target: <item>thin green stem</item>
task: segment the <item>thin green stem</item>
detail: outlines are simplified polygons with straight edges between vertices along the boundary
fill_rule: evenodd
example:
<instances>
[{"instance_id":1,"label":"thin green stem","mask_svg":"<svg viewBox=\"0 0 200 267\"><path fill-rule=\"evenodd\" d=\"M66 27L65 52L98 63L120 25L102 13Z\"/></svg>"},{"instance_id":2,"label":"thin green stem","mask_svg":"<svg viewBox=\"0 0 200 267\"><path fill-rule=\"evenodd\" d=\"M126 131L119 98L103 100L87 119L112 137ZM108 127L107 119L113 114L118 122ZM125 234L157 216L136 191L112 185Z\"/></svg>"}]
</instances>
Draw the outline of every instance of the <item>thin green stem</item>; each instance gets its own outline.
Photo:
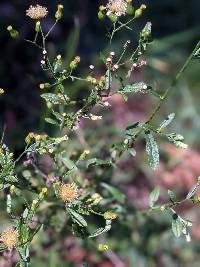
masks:
<instances>
[{"instance_id":1,"label":"thin green stem","mask_svg":"<svg viewBox=\"0 0 200 267\"><path fill-rule=\"evenodd\" d=\"M114 21L113 28L110 39L110 45L112 42L112 40L114 36L116 29L116 21L115 23Z\"/></svg>"},{"instance_id":2,"label":"thin green stem","mask_svg":"<svg viewBox=\"0 0 200 267\"><path fill-rule=\"evenodd\" d=\"M35 42L27 39L24 39L25 41L32 44L33 45L34 45L40 49L43 49L43 47L39 45Z\"/></svg>"},{"instance_id":3,"label":"thin green stem","mask_svg":"<svg viewBox=\"0 0 200 267\"><path fill-rule=\"evenodd\" d=\"M45 41L49 35L56 25L57 23L57 19L55 22L45 36L44 35Z\"/></svg>"},{"instance_id":4,"label":"thin green stem","mask_svg":"<svg viewBox=\"0 0 200 267\"><path fill-rule=\"evenodd\" d=\"M145 123L146 124L150 123L154 118L158 112L161 108L162 104L165 102L168 97L168 96L171 91L176 85L182 75L190 63L193 58L194 55L197 50L199 49L200 45L200 41L199 41L196 46L179 71L175 77L172 81L170 85L165 91L163 95L161 97L159 102L148 118ZM142 128L138 130L133 137L132 142L133 143L136 139L144 130L143 128Z\"/></svg>"}]
</instances>

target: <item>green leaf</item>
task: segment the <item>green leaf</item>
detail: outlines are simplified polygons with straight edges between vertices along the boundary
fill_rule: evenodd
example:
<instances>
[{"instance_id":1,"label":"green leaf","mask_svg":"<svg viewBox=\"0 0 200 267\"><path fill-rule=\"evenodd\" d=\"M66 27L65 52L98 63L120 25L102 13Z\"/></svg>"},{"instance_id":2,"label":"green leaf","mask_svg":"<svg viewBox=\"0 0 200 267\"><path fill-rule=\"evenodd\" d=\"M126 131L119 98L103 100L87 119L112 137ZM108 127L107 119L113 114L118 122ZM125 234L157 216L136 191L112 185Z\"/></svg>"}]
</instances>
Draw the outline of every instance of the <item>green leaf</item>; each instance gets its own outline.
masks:
<instances>
[{"instance_id":1,"label":"green leaf","mask_svg":"<svg viewBox=\"0 0 200 267\"><path fill-rule=\"evenodd\" d=\"M56 105L60 104L64 104L66 103L64 98L61 94L60 94L47 93L43 94L40 96L46 100L46 102L50 102L52 104ZM69 99L68 96L65 96L65 98L68 100Z\"/></svg>"},{"instance_id":2,"label":"green leaf","mask_svg":"<svg viewBox=\"0 0 200 267\"><path fill-rule=\"evenodd\" d=\"M95 158L91 158L93 159L89 159L87 162L87 168L91 167L92 166L100 166L107 165L111 166L112 164L113 163L109 160L103 160Z\"/></svg>"},{"instance_id":3,"label":"green leaf","mask_svg":"<svg viewBox=\"0 0 200 267\"><path fill-rule=\"evenodd\" d=\"M170 113L172 114L169 114L165 120L161 123L158 129L159 131L166 127L172 122L175 117L175 113Z\"/></svg>"},{"instance_id":4,"label":"green leaf","mask_svg":"<svg viewBox=\"0 0 200 267\"><path fill-rule=\"evenodd\" d=\"M112 186L105 183L101 183L101 186L105 188L112 196L114 199L123 204L125 201L125 195L122 193L116 188Z\"/></svg>"},{"instance_id":5,"label":"green leaf","mask_svg":"<svg viewBox=\"0 0 200 267\"><path fill-rule=\"evenodd\" d=\"M136 150L134 148L130 148L129 150L128 148L129 153L134 157L136 156Z\"/></svg>"},{"instance_id":6,"label":"green leaf","mask_svg":"<svg viewBox=\"0 0 200 267\"><path fill-rule=\"evenodd\" d=\"M175 193L170 190L168 190L168 194L170 198L170 199L173 203L177 202L177 198L175 194L173 194Z\"/></svg>"},{"instance_id":7,"label":"green leaf","mask_svg":"<svg viewBox=\"0 0 200 267\"><path fill-rule=\"evenodd\" d=\"M153 191L150 193L149 200L149 206L152 208L157 201L159 197L160 192L160 188L159 187L155 187Z\"/></svg>"},{"instance_id":8,"label":"green leaf","mask_svg":"<svg viewBox=\"0 0 200 267\"><path fill-rule=\"evenodd\" d=\"M122 89L121 91L124 93L146 93L148 90L147 91L148 87L144 82L138 82L140 83L130 84L132 85L127 85L123 88Z\"/></svg>"},{"instance_id":9,"label":"green leaf","mask_svg":"<svg viewBox=\"0 0 200 267\"><path fill-rule=\"evenodd\" d=\"M59 125L56 121L50 118L45 118L45 121L50 124L57 125Z\"/></svg>"},{"instance_id":10,"label":"green leaf","mask_svg":"<svg viewBox=\"0 0 200 267\"><path fill-rule=\"evenodd\" d=\"M71 208L67 208L67 210L71 217L73 221L77 223L79 226L83 227L87 227L87 223L85 219L78 213L72 209Z\"/></svg>"},{"instance_id":11,"label":"green leaf","mask_svg":"<svg viewBox=\"0 0 200 267\"><path fill-rule=\"evenodd\" d=\"M74 169L75 171L77 169L76 164L66 156L62 155L64 156L59 156L59 158L64 165L70 170Z\"/></svg>"},{"instance_id":12,"label":"green leaf","mask_svg":"<svg viewBox=\"0 0 200 267\"><path fill-rule=\"evenodd\" d=\"M187 193L186 199L189 199L194 196L194 195L197 191L200 185L199 183L197 184L192 188L188 194Z\"/></svg>"},{"instance_id":13,"label":"green leaf","mask_svg":"<svg viewBox=\"0 0 200 267\"><path fill-rule=\"evenodd\" d=\"M171 142L177 146L178 147L185 149L189 146L181 141L185 140L183 139L185 138L181 135L176 133L169 133L171 134L166 134L166 136L170 142Z\"/></svg>"},{"instance_id":14,"label":"green leaf","mask_svg":"<svg viewBox=\"0 0 200 267\"><path fill-rule=\"evenodd\" d=\"M146 145L146 151L148 155L149 163L152 169L156 169L159 164L159 153L157 144L155 140L154 139L153 135L150 133L145 133Z\"/></svg>"},{"instance_id":15,"label":"green leaf","mask_svg":"<svg viewBox=\"0 0 200 267\"><path fill-rule=\"evenodd\" d=\"M172 223L172 230L174 234L176 237L180 237L181 233L182 233L183 225L181 220L179 216L176 215L178 214L174 214L173 216Z\"/></svg>"},{"instance_id":16,"label":"green leaf","mask_svg":"<svg viewBox=\"0 0 200 267\"><path fill-rule=\"evenodd\" d=\"M110 67L106 72L105 78L106 76L105 86L105 90L107 90L111 87L112 81L112 79L111 72Z\"/></svg>"},{"instance_id":17,"label":"green leaf","mask_svg":"<svg viewBox=\"0 0 200 267\"><path fill-rule=\"evenodd\" d=\"M105 228L101 227L103 228L98 228L95 232L90 235L89 238L97 237L98 236L104 233L109 231L111 228L111 224L107 225L106 224Z\"/></svg>"},{"instance_id":18,"label":"green leaf","mask_svg":"<svg viewBox=\"0 0 200 267\"><path fill-rule=\"evenodd\" d=\"M133 124L128 126L126 129L126 131L127 131L138 128L140 125L140 124L141 123L137 122Z\"/></svg>"}]
</instances>

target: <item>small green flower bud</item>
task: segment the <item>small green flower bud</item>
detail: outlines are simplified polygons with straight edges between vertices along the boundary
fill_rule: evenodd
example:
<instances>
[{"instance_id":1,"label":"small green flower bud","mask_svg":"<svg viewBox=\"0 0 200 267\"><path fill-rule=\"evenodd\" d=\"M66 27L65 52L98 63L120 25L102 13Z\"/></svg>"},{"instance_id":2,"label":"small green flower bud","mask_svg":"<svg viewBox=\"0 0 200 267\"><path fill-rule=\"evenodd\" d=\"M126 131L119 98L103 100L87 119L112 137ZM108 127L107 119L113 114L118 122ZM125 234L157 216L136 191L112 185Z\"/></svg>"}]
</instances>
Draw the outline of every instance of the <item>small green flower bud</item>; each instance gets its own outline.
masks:
<instances>
[{"instance_id":1,"label":"small green flower bud","mask_svg":"<svg viewBox=\"0 0 200 267\"><path fill-rule=\"evenodd\" d=\"M142 4L139 9L138 8L135 12L135 18L140 18L138 17L142 16L143 10L146 9L146 5Z\"/></svg>"},{"instance_id":2,"label":"small green flower bud","mask_svg":"<svg viewBox=\"0 0 200 267\"><path fill-rule=\"evenodd\" d=\"M10 35L13 39L17 39L19 36L19 32L14 29L13 28L11 25L7 27L8 33L9 31Z\"/></svg>"},{"instance_id":3,"label":"small green flower bud","mask_svg":"<svg viewBox=\"0 0 200 267\"><path fill-rule=\"evenodd\" d=\"M55 17L57 21L61 19L62 18L63 10L64 9L63 5L59 4L58 7L58 8L55 14Z\"/></svg>"},{"instance_id":4,"label":"small green flower bud","mask_svg":"<svg viewBox=\"0 0 200 267\"><path fill-rule=\"evenodd\" d=\"M117 22L118 18L118 16L114 15L116 14L110 13L108 16L112 23L113 21L113 23Z\"/></svg>"},{"instance_id":5,"label":"small green flower bud","mask_svg":"<svg viewBox=\"0 0 200 267\"><path fill-rule=\"evenodd\" d=\"M50 110L53 106L52 103L48 102L47 103L47 106Z\"/></svg>"},{"instance_id":6,"label":"small green flower bud","mask_svg":"<svg viewBox=\"0 0 200 267\"><path fill-rule=\"evenodd\" d=\"M41 90L49 88L50 84L48 83L42 83L39 85L40 89L43 89Z\"/></svg>"},{"instance_id":7,"label":"small green flower bud","mask_svg":"<svg viewBox=\"0 0 200 267\"><path fill-rule=\"evenodd\" d=\"M98 18L101 20L105 18L105 13L104 13L101 11L99 11L98 14Z\"/></svg>"},{"instance_id":8,"label":"small green flower bud","mask_svg":"<svg viewBox=\"0 0 200 267\"><path fill-rule=\"evenodd\" d=\"M130 4L128 4L127 12L129 15L133 15L134 13L134 7Z\"/></svg>"},{"instance_id":9,"label":"small green flower bud","mask_svg":"<svg viewBox=\"0 0 200 267\"><path fill-rule=\"evenodd\" d=\"M35 27L35 31L38 32L39 32L41 28L40 25L41 25L39 20L38 22L37 20Z\"/></svg>"},{"instance_id":10,"label":"small green flower bud","mask_svg":"<svg viewBox=\"0 0 200 267\"><path fill-rule=\"evenodd\" d=\"M109 250L109 246L105 244L99 244L98 246L98 250L101 251L105 251Z\"/></svg>"}]
</instances>

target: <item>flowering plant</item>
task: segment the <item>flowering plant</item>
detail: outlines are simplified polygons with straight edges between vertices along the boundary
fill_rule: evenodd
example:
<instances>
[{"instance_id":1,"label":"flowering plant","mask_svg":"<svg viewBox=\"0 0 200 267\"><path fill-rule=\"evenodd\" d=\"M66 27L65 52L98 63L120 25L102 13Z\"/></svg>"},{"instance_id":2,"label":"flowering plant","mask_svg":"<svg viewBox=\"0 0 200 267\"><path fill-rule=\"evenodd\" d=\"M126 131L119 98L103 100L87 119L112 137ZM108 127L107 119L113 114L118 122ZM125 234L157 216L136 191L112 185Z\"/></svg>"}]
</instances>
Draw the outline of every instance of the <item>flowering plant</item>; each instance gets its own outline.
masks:
<instances>
[{"instance_id":1,"label":"flowering plant","mask_svg":"<svg viewBox=\"0 0 200 267\"><path fill-rule=\"evenodd\" d=\"M30 247L34 237L51 226L62 230L66 223L71 226L72 233L87 242L111 230L116 219L123 221L127 214L125 197L116 186L108 183L102 178L104 171L113 170L124 154L136 155L135 144L140 137L146 141L146 151L150 167L156 169L159 163L159 149L157 143L157 138L162 138L183 149L187 148L183 136L178 133L170 133L164 130L175 119L175 114L171 113L162 122L155 126L152 122L181 76L194 58L199 57L200 41L196 46L168 88L162 93L143 81L137 82L131 82L134 71L147 64L144 58L145 53L152 41L151 32L151 23L147 22L140 33L137 48L132 47L131 40L125 40L119 53L113 52L112 46L115 36L123 30L132 30L132 22L140 18L147 7L143 4L135 10L131 0L109 0L106 6L100 5L98 14L99 20L106 20L110 27L107 34L109 43L109 52L100 54L104 71L99 78L95 73L95 65L90 65L85 77L76 75L81 59L78 55L69 62L64 62L62 56L58 55L52 59L48 50L48 37L62 17L64 7L60 4L55 14L55 22L47 33L43 31L42 21L48 14L48 10L40 5L32 6L27 10L26 15L35 22L34 27L35 35L32 40L24 39L28 44L36 46L41 54L41 69L47 73L48 80L39 85L40 89L46 91L40 95L49 109L49 116L45 118L46 122L58 128L60 132L59 137L51 137L46 134L29 133L25 140L26 146L24 151L17 159L3 142L2 137L0 152L0 177L1 189L6 199L6 211L12 222L12 227L1 234L1 251L16 249L19 255L19 263L21 267L30 265ZM134 122L126 127L122 139L115 143L107 150L97 154L91 145L85 144L74 153L68 147L77 144L70 143L71 137L76 135L80 129L82 120L98 121L102 119L102 115L93 114L99 108L100 112L110 106L109 101L114 95L120 95L126 102L130 94L149 94L158 99L157 105L144 122ZM149 199L149 211L169 211L172 216L172 229L175 236L185 235L187 240L190 241L189 228L193 225L190 221L183 218L176 212L176 207L187 201L194 203L199 201L198 197L193 197L200 185L200 180L181 202L172 191L168 192L170 202L160 205L156 204L159 197L159 188L155 188L151 193ZM69 81L73 83L82 81L89 89L89 95L79 100L73 99L69 96L66 85ZM46 157L51 163L51 170L47 173L40 168L39 160ZM7 29L13 39L20 38L20 33L9 25ZM89 222L92 217L101 224L99 228ZM19 210L14 210L14 204L17 200L20 204ZM107 245L100 244L99 250L108 250ZM61 222L57 217L63 216ZM0 94L5 93L2 88ZM87 267L87 262L82 264ZM117 84L114 89L113 83Z\"/></svg>"}]
</instances>

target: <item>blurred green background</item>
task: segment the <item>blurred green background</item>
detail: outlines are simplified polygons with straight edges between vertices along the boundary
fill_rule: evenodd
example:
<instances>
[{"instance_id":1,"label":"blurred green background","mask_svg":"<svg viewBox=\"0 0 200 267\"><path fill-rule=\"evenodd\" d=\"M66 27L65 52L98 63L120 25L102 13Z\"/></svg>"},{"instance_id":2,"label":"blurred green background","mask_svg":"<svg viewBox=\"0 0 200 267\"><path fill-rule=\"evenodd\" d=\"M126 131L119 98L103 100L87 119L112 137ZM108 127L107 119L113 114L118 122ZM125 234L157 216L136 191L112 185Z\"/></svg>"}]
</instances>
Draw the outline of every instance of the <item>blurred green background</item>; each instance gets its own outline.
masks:
<instances>
[{"instance_id":1,"label":"blurred green background","mask_svg":"<svg viewBox=\"0 0 200 267\"><path fill-rule=\"evenodd\" d=\"M133 210L145 208L149 192L157 183L163 187L163 199L166 200L165 189L176 189L180 197L186 193L200 174L200 143L199 139L200 129L199 105L200 93L200 70L198 60L194 60L162 109L159 120L171 112L176 112L176 120L171 127L171 131L177 131L184 135L187 143L192 147L186 152L180 152L170 146L162 144L161 167L156 173L152 173L143 162L144 157L142 151L136 160L124 160L119 168L120 173L107 174L114 183L119 186L126 196L131 210L130 218L122 224L117 223L107 237L106 242L114 249L105 253L96 253L96 248L89 244L91 252L91 266L110 267L114 266L119 267L131 266L136 267L199 267L200 237L200 215L198 208L184 207L179 211L186 216L191 216L195 222L193 230L193 241L187 245L184 239L175 239L172 235L170 229L170 220L168 216L138 214ZM55 131L45 124L43 118L47 110L44 102L40 100L40 91L38 85L46 79L39 66L41 57L36 48L30 46L23 42L24 38L31 37L33 33L33 24L25 15L25 10L32 4L38 3L47 7L50 14L44 22L44 27L47 31L53 22L53 16L58 3L54 1L42 1L0 0L0 7L0 87L4 88L6 93L0 100L0 124L1 132L6 124L5 141L17 155L23 150L25 136L31 131L39 132L46 131L51 134ZM130 39L136 47L139 32L148 20L152 22L154 42L149 48L146 58L149 65L143 69L137 75L161 91L165 89L193 48L199 38L200 22L199 16L200 0L171 0L165 1L153 0L144 2L147 6L144 16L135 23L133 33L125 32L118 35L114 45L113 50L117 52L125 41ZM74 55L81 55L80 73L92 63L98 67L98 58L100 51L106 49L105 26L103 22L99 22L97 15L98 6L105 2L97 0L65 0L61 1L65 8L63 19L52 33L50 39L48 48L53 58L56 54L62 54L66 60L72 59ZM86 139L91 138L91 143L99 140L97 150L109 143L116 133L119 137L127 124L145 118L146 114L154 103L156 99L147 97L143 98L135 97L126 103L117 98L113 100L110 112L105 114L105 123L96 131L95 126L85 132ZM33 261L33 267L39 266L61 267L80 266L85 254L89 254L80 240L76 243L72 237L68 236L62 245L49 242L47 237L39 236L44 239L42 248L37 244L34 253L38 255ZM80 83L73 86L69 85L69 95L78 98L87 93L87 89ZM6 30L7 25L14 25L20 32L20 41L11 40ZM1 266L11 266L3 257ZM134 1L135 6L139 6L142 1Z\"/></svg>"}]
</instances>

